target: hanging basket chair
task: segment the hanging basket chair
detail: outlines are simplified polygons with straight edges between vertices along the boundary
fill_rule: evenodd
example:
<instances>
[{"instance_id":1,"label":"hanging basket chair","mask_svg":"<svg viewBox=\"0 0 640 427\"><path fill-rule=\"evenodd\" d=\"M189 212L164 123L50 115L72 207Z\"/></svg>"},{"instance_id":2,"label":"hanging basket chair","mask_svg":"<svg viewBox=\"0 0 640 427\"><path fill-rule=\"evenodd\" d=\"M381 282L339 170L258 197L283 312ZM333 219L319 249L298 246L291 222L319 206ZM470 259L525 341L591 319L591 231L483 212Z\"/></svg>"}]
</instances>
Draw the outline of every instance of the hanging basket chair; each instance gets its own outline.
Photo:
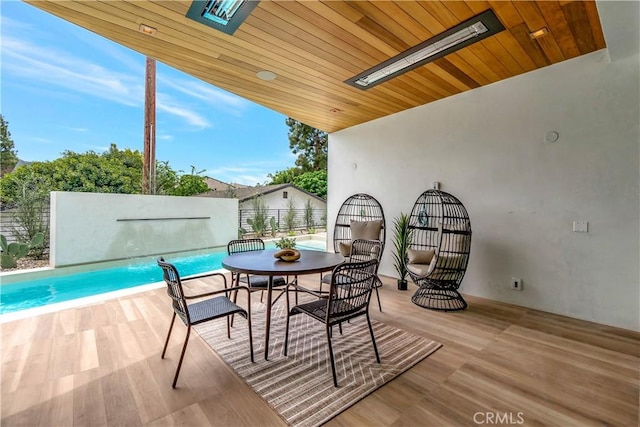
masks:
<instances>
[{"instance_id":1,"label":"hanging basket chair","mask_svg":"<svg viewBox=\"0 0 640 427\"><path fill-rule=\"evenodd\" d=\"M411 211L409 222L411 237L408 254L407 270L411 278L419 287L412 297L412 302L424 308L447 311L464 310L468 305L458 291L468 265L471 242L471 226L467 211L461 202L451 194L437 190L427 190L418 197Z\"/></svg>"}]
</instances>

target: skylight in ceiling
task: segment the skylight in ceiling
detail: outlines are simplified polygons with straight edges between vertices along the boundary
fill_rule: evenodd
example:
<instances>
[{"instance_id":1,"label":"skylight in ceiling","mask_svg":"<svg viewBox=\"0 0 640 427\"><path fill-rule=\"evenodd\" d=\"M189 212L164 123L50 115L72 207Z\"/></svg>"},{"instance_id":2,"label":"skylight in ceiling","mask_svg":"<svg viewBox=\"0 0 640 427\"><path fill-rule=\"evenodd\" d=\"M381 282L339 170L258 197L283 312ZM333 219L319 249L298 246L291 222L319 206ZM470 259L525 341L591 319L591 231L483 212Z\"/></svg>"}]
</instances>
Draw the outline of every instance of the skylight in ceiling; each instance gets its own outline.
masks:
<instances>
[{"instance_id":1,"label":"skylight in ceiling","mask_svg":"<svg viewBox=\"0 0 640 427\"><path fill-rule=\"evenodd\" d=\"M258 4L259 0L194 0L186 16L191 19L226 33L232 35L251 12Z\"/></svg>"}]
</instances>

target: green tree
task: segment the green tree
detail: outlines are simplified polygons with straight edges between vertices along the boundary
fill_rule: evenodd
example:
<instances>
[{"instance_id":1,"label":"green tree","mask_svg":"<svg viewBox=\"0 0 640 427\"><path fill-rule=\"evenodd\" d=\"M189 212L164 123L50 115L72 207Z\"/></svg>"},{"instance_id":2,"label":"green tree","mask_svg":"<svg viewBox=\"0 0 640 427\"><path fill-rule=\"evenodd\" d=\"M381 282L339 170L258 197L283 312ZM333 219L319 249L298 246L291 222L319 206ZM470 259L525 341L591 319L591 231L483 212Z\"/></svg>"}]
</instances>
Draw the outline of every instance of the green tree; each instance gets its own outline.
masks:
<instances>
[{"instance_id":1,"label":"green tree","mask_svg":"<svg viewBox=\"0 0 640 427\"><path fill-rule=\"evenodd\" d=\"M300 176L303 172L301 168L297 167L292 167L281 171L278 171L273 174L267 174L271 181L268 181L267 185L273 185L280 184L293 183L296 177Z\"/></svg>"},{"instance_id":2,"label":"green tree","mask_svg":"<svg viewBox=\"0 0 640 427\"><path fill-rule=\"evenodd\" d=\"M17 153L14 148L14 142L12 139L11 134L8 128L8 122L6 122L2 114L0 114L0 176L2 176L9 172L14 168L18 161Z\"/></svg>"},{"instance_id":3,"label":"green tree","mask_svg":"<svg viewBox=\"0 0 640 427\"><path fill-rule=\"evenodd\" d=\"M290 117L286 119L286 124L289 128L288 136L291 150L294 154L298 154L295 164L304 172L327 170L328 142L328 137L327 133L302 123Z\"/></svg>"},{"instance_id":4,"label":"green tree","mask_svg":"<svg viewBox=\"0 0 640 427\"><path fill-rule=\"evenodd\" d=\"M106 152L99 154L93 151L82 153L68 151L62 152L62 157L52 161L36 162L22 166L0 178L0 201L5 204L14 205L18 202L19 191L36 178L49 191L91 192L106 193L141 194L143 154L136 150L127 149L119 150L114 143ZM193 167L190 174L179 175L165 161L156 161L156 194L188 196L202 193L208 190L204 176Z\"/></svg>"},{"instance_id":5,"label":"green tree","mask_svg":"<svg viewBox=\"0 0 640 427\"><path fill-rule=\"evenodd\" d=\"M204 170L196 172L195 166L191 166L192 169L190 174L184 174L180 175L177 184L170 193L171 195L180 196L189 196L203 193L208 191L209 188L205 181L206 177L201 175L204 171Z\"/></svg>"},{"instance_id":6,"label":"green tree","mask_svg":"<svg viewBox=\"0 0 640 427\"><path fill-rule=\"evenodd\" d=\"M293 184L303 189L308 192L315 194L320 197L326 199L327 193L327 174L326 170L317 171L309 172L303 174L295 178Z\"/></svg>"}]
</instances>

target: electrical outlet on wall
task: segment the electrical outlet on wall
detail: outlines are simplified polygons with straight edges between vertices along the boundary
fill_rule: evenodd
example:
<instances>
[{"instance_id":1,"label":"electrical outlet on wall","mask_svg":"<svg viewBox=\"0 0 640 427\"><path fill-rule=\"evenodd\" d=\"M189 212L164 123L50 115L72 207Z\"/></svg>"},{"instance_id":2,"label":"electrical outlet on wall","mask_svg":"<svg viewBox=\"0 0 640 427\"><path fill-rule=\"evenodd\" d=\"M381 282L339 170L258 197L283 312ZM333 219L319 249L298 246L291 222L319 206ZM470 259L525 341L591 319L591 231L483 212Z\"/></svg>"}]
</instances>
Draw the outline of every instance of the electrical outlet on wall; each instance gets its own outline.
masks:
<instances>
[{"instance_id":1,"label":"electrical outlet on wall","mask_svg":"<svg viewBox=\"0 0 640 427\"><path fill-rule=\"evenodd\" d=\"M522 279L518 278L512 278L511 281L511 289L513 290L522 291L523 286L522 281Z\"/></svg>"}]
</instances>

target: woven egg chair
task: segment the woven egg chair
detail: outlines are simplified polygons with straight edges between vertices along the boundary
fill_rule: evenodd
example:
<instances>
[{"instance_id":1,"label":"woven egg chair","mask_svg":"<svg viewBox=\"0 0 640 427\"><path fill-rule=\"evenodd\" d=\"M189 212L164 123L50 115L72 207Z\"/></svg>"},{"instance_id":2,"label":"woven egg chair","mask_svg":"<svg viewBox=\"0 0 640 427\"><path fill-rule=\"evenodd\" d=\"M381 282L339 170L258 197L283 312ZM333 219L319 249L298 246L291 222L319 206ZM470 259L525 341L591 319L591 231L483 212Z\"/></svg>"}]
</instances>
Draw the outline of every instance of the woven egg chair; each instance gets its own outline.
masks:
<instances>
[{"instance_id":1,"label":"woven egg chair","mask_svg":"<svg viewBox=\"0 0 640 427\"><path fill-rule=\"evenodd\" d=\"M376 221L380 220L382 222L379 239L382 244L382 249L384 250L386 231L384 212L379 202L373 197L367 194L359 193L351 196L344 201L338 212L333 231L333 243L335 252L340 252L340 243L348 243L352 242L351 221Z\"/></svg>"},{"instance_id":2,"label":"woven egg chair","mask_svg":"<svg viewBox=\"0 0 640 427\"><path fill-rule=\"evenodd\" d=\"M370 195L362 193L358 193L351 196L346 199L341 206L338 212L334 226L333 235L333 246L336 253L341 253L348 258L351 254L351 244L353 240L359 239L374 240L379 241L381 245L381 250L377 255L378 261L382 256L384 249L386 234L386 227L384 213L381 205L375 198ZM358 223L353 225L362 231L362 225L369 229L368 233L373 231L373 235L363 236L353 235L353 231L351 222ZM382 281L376 276L374 287L380 312L382 308L378 290L382 285ZM322 277L321 283L330 283L331 275L326 275ZM380 222L379 229L371 222Z\"/></svg>"},{"instance_id":3,"label":"woven egg chair","mask_svg":"<svg viewBox=\"0 0 640 427\"><path fill-rule=\"evenodd\" d=\"M418 197L411 211L409 222L411 237L408 251L407 270L412 280L419 288L412 297L412 302L424 308L446 311L464 310L468 305L458 291L468 265L471 242L471 226L467 211L462 203L451 194L437 190L427 190Z\"/></svg>"}]
</instances>

